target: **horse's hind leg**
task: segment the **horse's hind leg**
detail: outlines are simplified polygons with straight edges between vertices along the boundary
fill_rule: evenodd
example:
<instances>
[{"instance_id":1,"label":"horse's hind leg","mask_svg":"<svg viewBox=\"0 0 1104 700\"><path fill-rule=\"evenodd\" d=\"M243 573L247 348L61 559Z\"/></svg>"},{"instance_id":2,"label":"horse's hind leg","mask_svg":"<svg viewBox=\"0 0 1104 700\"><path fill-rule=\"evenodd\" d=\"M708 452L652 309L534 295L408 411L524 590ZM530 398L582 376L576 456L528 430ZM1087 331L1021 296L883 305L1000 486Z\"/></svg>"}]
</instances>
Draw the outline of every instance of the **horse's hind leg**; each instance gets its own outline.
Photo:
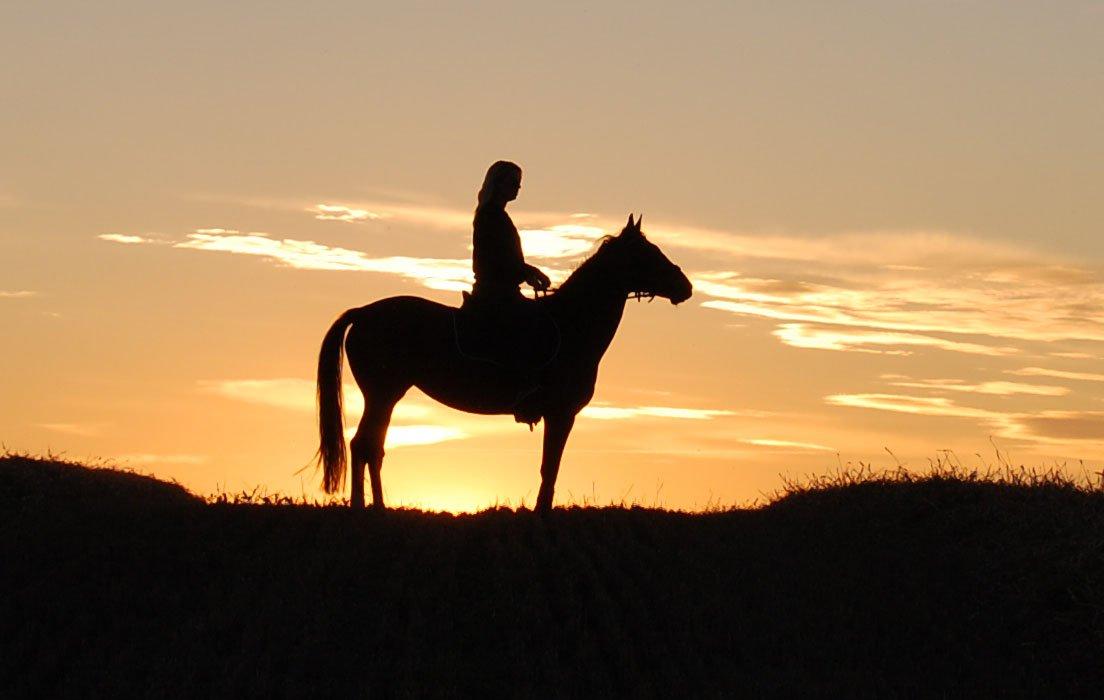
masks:
<instances>
[{"instance_id":1,"label":"horse's hind leg","mask_svg":"<svg viewBox=\"0 0 1104 700\"><path fill-rule=\"evenodd\" d=\"M386 434L393 410L402 393L397 395L380 392L372 392L366 396L366 406L356 433L351 441L352 491L351 506L357 508L365 506L364 489L364 471L367 464L372 493L372 503L374 508L380 509L384 507L381 473Z\"/></svg>"},{"instance_id":2,"label":"horse's hind leg","mask_svg":"<svg viewBox=\"0 0 1104 700\"><path fill-rule=\"evenodd\" d=\"M366 411L350 444L350 456L351 488L350 505L354 508L361 508L365 507L364 486L364 475L367 458L366 443L360 436L368 434L365 425L365 418L368 412Z\"/></svg>"}]
</instances>

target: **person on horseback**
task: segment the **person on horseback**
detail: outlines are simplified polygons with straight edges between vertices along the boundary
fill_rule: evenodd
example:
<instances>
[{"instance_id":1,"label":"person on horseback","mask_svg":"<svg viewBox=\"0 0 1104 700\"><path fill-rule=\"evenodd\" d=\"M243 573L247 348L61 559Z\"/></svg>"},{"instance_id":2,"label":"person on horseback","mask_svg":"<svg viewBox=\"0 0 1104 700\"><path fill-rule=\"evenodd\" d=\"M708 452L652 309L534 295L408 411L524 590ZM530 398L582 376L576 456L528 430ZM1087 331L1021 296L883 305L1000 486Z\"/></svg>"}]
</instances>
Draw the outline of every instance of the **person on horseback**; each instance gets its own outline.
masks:
<instances>
[{"instance_id":1,"label":"person on horseback","mask_svg":"<svg viewBox=\"0 0 1104 700\"><path fill-rule=\"evenodd\" d=\"M505 209L507 203L516 198L521 186L522 172L520 166L508 161L496 161L488 170L479 193L473 223L473 269L475 281L471 297L480 307L488 304L505 305L523 299L518 285L525 282L539 292L547 291L550 285L549 277L536 267L525 262L518 232Z\"/></svg>"},{"instance_id":2,"label":"person on horseback","mask_svg":"<svg viewBox=\"0 0 1104 700\"><path fill-rule=\"evenodd\" d=\"M540 372L559 337L554 325L522 295L519 285L525 282L541 293L550 288L550 278L536 267L524 261L519 233L504 207L518 196L523 172L519 166L509 161L496 161L488 170L479 193L473 221L473 268L475 283L470 295L465 293L458 330L458 345L472 356L484 359L505 369L503 379L514 393L515 418L532 426L539 418L537 407L532 406L540 380Z\"/></svg>"}]
</instances>

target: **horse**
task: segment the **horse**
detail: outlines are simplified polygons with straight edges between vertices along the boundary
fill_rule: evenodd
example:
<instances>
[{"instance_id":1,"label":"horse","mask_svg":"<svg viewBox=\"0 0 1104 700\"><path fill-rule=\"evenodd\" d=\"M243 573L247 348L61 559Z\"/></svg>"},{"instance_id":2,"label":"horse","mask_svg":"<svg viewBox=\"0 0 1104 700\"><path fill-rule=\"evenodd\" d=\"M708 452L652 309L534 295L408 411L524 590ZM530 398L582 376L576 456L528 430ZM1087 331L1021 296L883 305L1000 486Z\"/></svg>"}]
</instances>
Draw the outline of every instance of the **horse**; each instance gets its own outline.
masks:
<instances>
[{"instance_id":1,"label":"horse","mask_svg":"<svg viewBox=\"0 0 1104 700\"><path fill-rule=\"evenodd\" d=\"M381 475L385 438L395 404L414 386L442 404L474 414L519 414L517 374L505 371L501 365L466 354L459 343L455 308L414 296L395 296L343 312L325 334L318 358L317 391L320 446L315 460L322 465L324 491L331 494L343 490L347 459L344 434L341 385L343 345L354 377L364 397L365 409L350 444L352 480L350 506L357 509L365 507L364 472L367 464L374 509L384 509ZM599 363L617 331L628 299L659 296L677 305L693 295L690 281L640 229L640 216L634 223L632 214L619 235L605 237L592 255L581 264L554 293L522 302L551 319L559 333L558 347L540 370L539 386L525 397L528 415L517 420L532 423L544 420L541 484L535 506L538 513L551 511L555 484L565 445L577 415L593 398Z\"/></svg>"}]
</instances>

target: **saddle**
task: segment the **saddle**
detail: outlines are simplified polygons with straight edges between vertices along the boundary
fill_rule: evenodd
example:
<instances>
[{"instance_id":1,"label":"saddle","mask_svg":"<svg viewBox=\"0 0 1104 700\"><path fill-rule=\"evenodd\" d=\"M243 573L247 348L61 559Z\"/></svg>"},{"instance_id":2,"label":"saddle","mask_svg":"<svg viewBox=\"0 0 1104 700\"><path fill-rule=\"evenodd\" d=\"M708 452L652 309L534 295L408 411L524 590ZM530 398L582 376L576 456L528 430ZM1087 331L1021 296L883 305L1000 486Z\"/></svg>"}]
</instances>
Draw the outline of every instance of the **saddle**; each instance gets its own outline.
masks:
<instances>
[{"instance_id":1,"label":"saddle","mask_svg":"<svg viewBox=\"0 0 1104 700\"><path fill-rule=\"evenodd\" d=\"M537 304L523 297L514 300L498 301L481 301L464 291L462 307L453 311L455 338L458 349L466 357L486 362L520 373L535 373L548 365L558 354L561 341L560 331L554 320Z\"/></svg>"},{"instance_id":2,"label":"saddle","mask_svg":"<svg viewBox=\"0 0 1104 700\"><path fill-rule=\"evenodd\" d=\"M508 384L516 388L516 395L511 408L516 421L529 424L530 428L539 421L543 412L542 392L544 371L558 355L562 340L560 331L553 318L537 304L524 298L488 301L479 300L464 291L462 307L453 311L453 320L455 341L460 354L468 358L490 364L500 368Z\"/></svg>"}]
</instances>

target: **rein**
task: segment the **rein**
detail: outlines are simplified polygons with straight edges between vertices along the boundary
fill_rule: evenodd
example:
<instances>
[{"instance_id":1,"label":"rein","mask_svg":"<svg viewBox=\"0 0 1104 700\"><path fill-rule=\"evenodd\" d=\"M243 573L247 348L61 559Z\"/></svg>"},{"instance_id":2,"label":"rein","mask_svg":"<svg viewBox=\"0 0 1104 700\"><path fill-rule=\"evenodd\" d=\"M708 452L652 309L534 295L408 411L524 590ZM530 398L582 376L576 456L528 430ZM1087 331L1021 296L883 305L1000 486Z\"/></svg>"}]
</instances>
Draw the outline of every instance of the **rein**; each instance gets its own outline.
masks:
<instances>
[{"instance_id":1,"label":"rein","mask_svg":"<svg viewBox=\"0 0 1104 700\"><path fill-rule=\"evenodd\" d=\"M627 294L627 299L634 299L638 300L646 299L650 304L657 295L653 292L639 291L632 291ZM559 290L551 287L543 291L534 289L533 292L534 295L533 300L544 298Z\"/></svg>"}]
</instances>

